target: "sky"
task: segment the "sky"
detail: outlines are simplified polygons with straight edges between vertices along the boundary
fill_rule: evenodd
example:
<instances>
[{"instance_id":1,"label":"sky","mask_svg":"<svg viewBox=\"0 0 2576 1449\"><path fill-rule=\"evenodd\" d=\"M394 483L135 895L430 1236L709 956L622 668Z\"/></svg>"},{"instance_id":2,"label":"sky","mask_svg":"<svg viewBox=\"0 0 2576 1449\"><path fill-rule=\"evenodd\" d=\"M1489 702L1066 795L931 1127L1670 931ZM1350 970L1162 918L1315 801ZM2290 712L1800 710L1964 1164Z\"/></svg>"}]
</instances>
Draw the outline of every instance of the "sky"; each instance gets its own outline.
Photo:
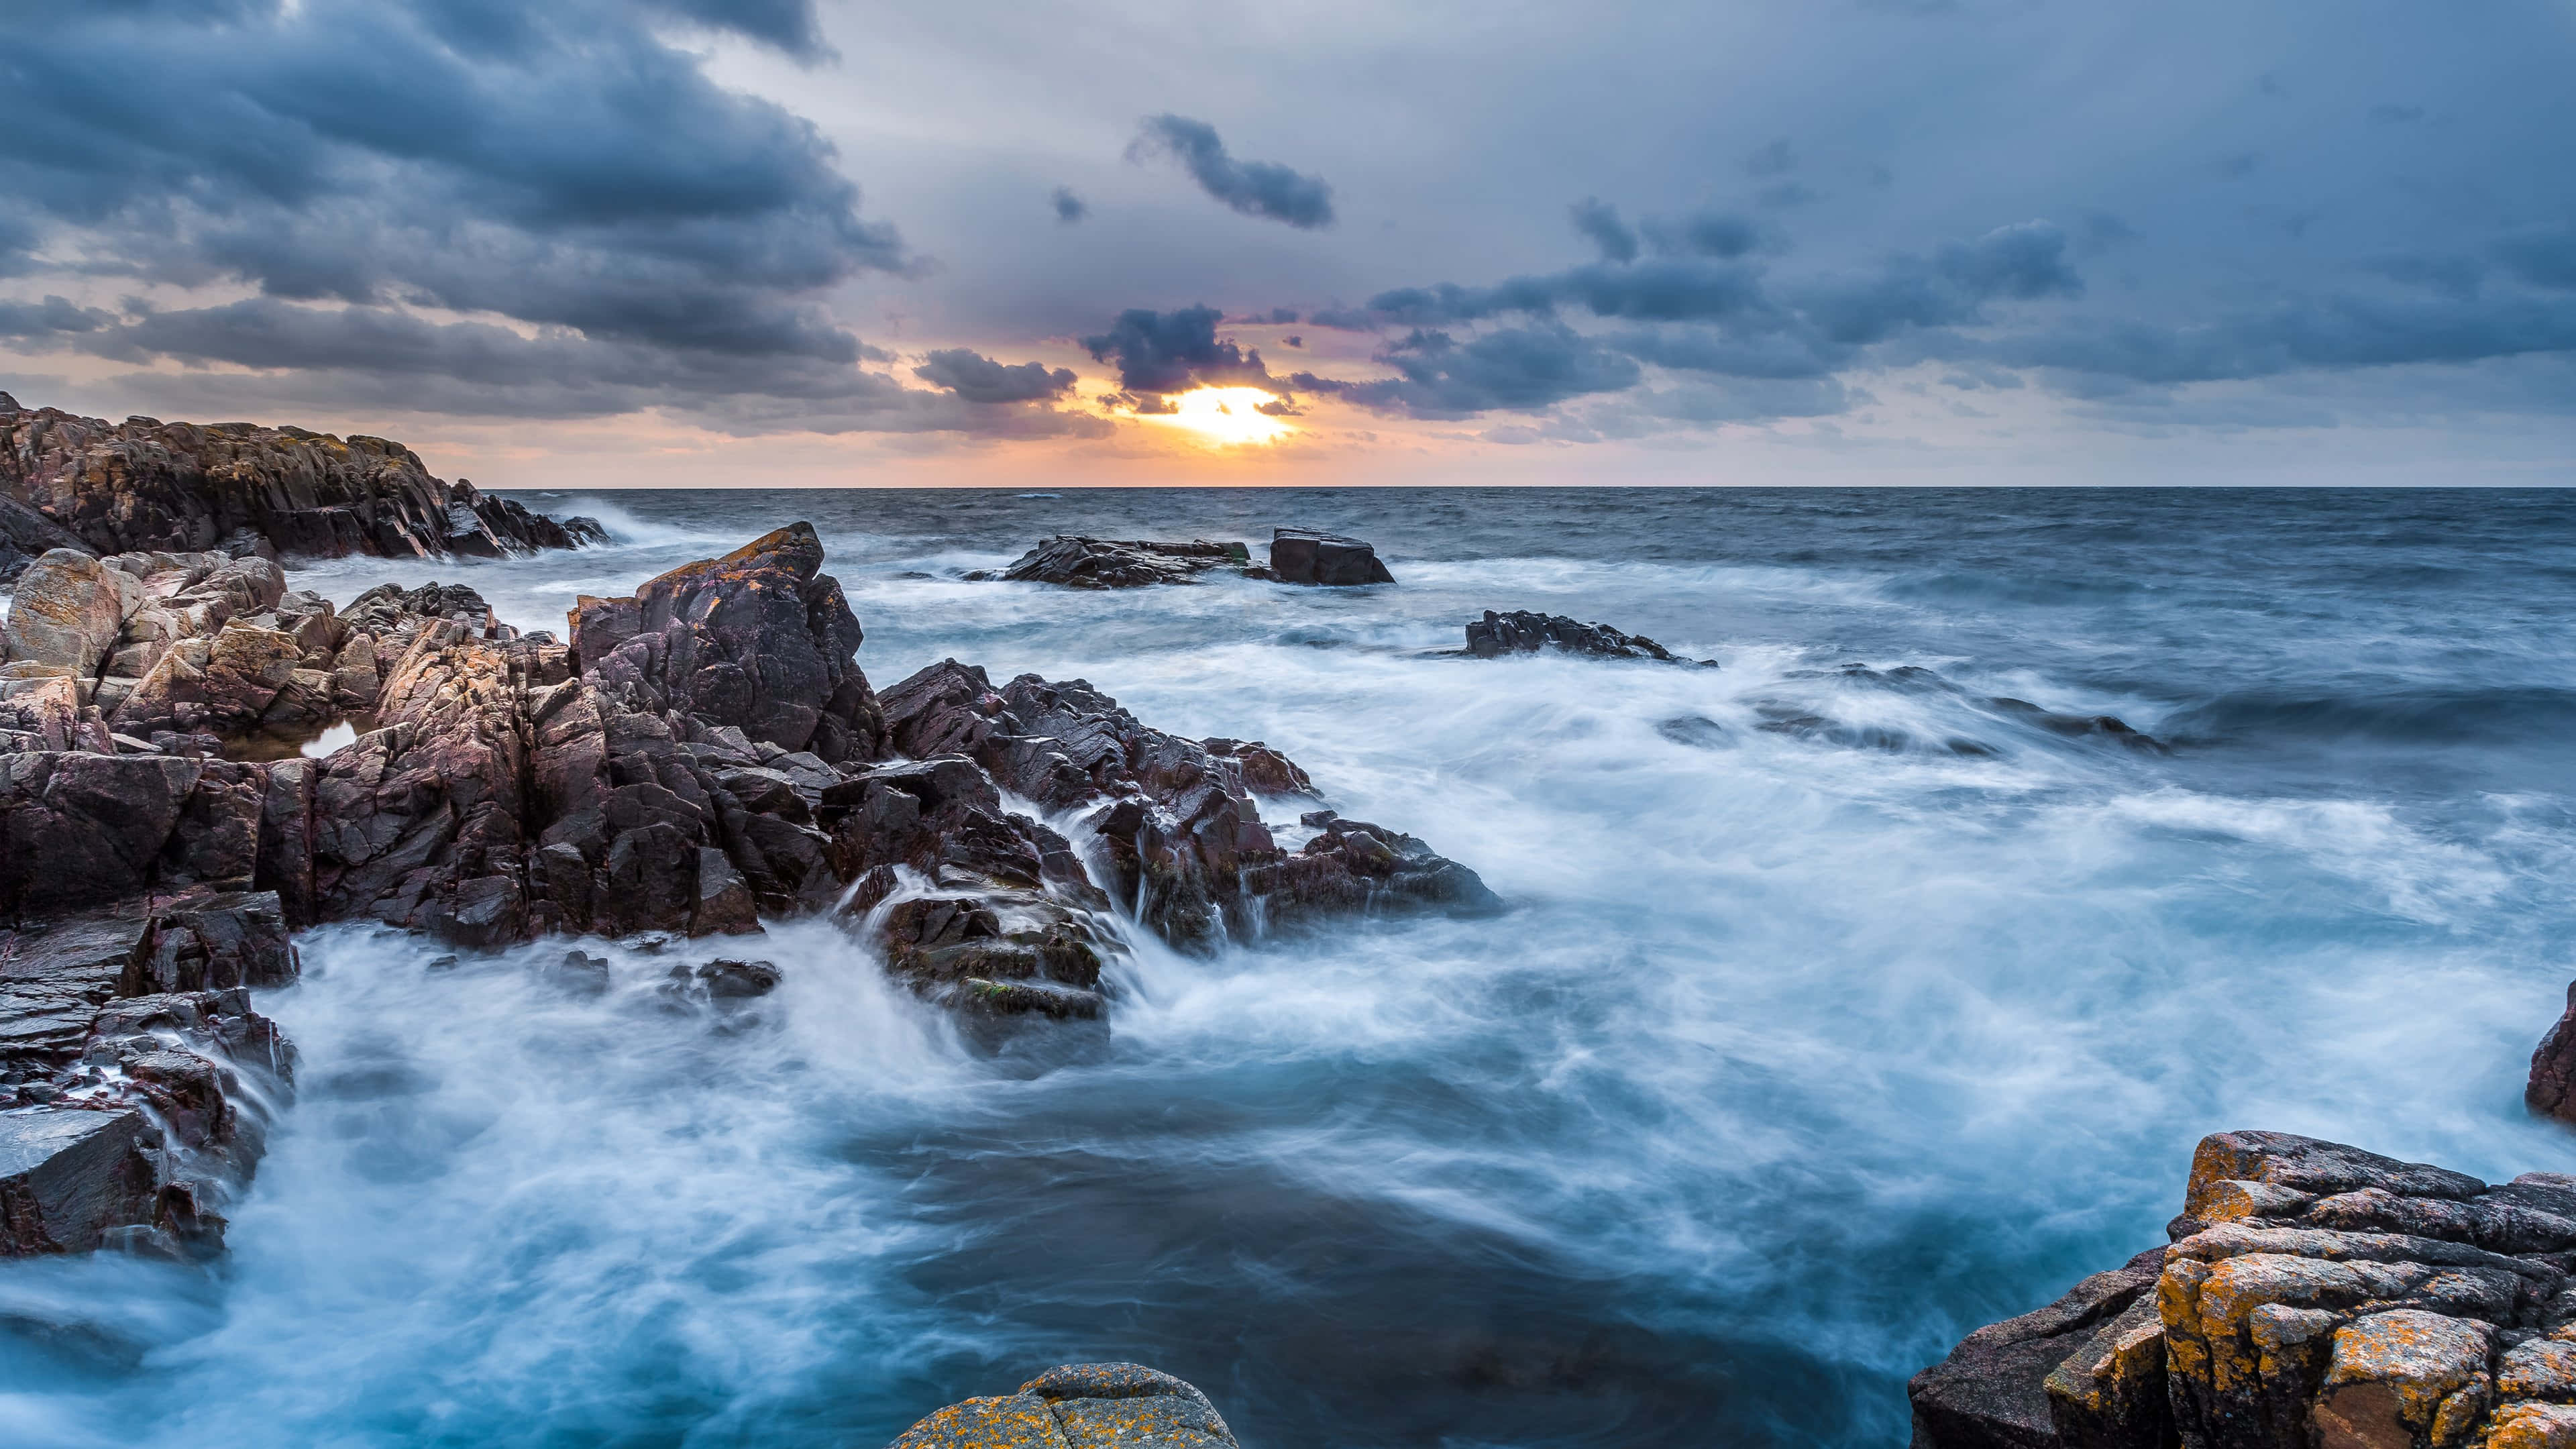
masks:
<instances>
[{"instance_id":1,"label":"sky","mask_svg":"<svg viewBox=\"0 0 2576 1449\"><path fill-rule=\"evenodd\" d=\"M908 6L793 0L0 0L0 390L92 415L260 421L401 438L441 473L499 486L1663 483L2576 484L2576 0L2173 0L2145 7L2044 0L1723 0L1628 4L967 0Z\"/></svg>"}]
</instances>

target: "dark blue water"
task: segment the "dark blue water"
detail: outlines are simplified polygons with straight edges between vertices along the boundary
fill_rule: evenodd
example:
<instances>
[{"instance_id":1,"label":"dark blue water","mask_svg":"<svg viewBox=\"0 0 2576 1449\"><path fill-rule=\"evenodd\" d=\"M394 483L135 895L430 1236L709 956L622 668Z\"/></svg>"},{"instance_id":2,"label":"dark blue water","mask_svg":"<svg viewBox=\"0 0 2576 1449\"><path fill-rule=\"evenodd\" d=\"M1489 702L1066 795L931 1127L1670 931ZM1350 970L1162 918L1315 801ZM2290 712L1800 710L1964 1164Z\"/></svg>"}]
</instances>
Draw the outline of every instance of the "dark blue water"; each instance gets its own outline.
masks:
<instances>
[{"instance_id":1,"label":"dark blue water","mask_svg":"<svg viewBox=\"0 0 2576 1449\"><path fill-rule=\"evenodd\" d=\"M1093 681L1165 729L1266 739L1300 759L1345 814L1402 824L1478 870L1518 908L1497 922L1370 925L1195 961L1140 947L1105 1059L1028 1079L981 1061L828 928L778 928L763 945L789 983L759 1014L725 1024L650 1009L666 959L615 951L620 988L600 1002L552 998L510 958L429 976L420 944L355 928L312 937L306 983L269 999L306 1054L305 1090L212 1273L109 1259L0 1268L0 1441L53 1445L879 1445L928 1409L1073 1359L1140 1359L1195 1380L1253 1446L1899 1444L1905 1379L1962 1334L2158 1240L2199 1135L2245 1125L2309 1132L2493 1176L2576 1168L2576 1140L2523 1117L2520 1074L2576 970L2576 494L2558 491L1064 491L628 493L609 500L618 548L496 565L330 564L296 580L344 599L380 579L464 578L523 626L798 517L818 525L869 634L860 660L881 687L942 656ZM1109 596L960 580L1051 533L1263 539L1284 522L1377 539L1397 586L1310 592L1242 580ZM1482 608L1537 608L1610 622L1723 668L1434 658ZM2171 752L2049 731L1993 698L2125 720Z\"/></svg>"}]
</instances>

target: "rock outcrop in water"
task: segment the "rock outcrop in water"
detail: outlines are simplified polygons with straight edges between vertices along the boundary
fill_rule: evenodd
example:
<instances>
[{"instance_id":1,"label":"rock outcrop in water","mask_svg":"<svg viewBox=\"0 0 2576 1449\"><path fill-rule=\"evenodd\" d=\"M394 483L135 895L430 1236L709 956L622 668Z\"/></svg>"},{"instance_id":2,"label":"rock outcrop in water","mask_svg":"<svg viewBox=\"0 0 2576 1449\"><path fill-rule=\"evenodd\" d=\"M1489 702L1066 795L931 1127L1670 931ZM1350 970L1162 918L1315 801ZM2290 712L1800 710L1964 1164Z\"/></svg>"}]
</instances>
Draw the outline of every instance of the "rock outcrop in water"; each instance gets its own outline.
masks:
<instances>
[{"instance_id":1,"label":"rock outcrop in water","mask_svg":"<svg viewBox=\"0 0 2576 1449\"><path fill-rule=\"evenodd\" d=\"M878 946L894 976L998 1045L1012 1021L1100 1021L1103 960L1123 950L1112 901L1187 950L1340 915L1497 908L1478 877L1404 833L1304 808L1296 825L1263 821L1262 800L1317 803L1305 772L1260 742L1183 739L1150 729L1087 684L1022 676L996 691L981 671L947 660L878 698L854 657L864 637L810 527L799 524L649 581L631 597L580 599L565 643L505 626L470 588L374 588L342 608L287 589L276 565L260 555L48 552L31 571L8 625L12 659L0 679L0 1060L0 1252L79 1251L125 1237L170 1246L213 1242L222 1201L255 1162L267 1105L285 1088L293 1056L243 992L294 978L291 927L368 919L478 949L560 934L727 936L760 933L762 917L825 913ZM778 984L770 963L728 959L665 982L674 1000L739 1000ZM368 729L326 758L245 759L346 715ZM600 990L606 963L575 950L555 974ZM1074 818L1093 858L1011 799Z\"/></svg>"},{"instance_id":2,"label":"rock outcrop in water","mask_svg":"<svg viewBox=\"0 0 2576 1449\"><path fill-rule=\"evenodd\" d=\"M1305 529L1276 528L1264 576L1285 583L1340 587L1395 582L1369 542Z\"/></svg>"},{"instance_id":3,"label":"rock outcrop in water","mask_svg":"<svg viewBox=\"0 0 2576 1449\"><path fill-rule=\"evenodd\" d=\"M1050 537L994 576L1004 580L1041 582L1086 589L1107 589L1193 583L1206 571L1231 566L1240 569L1249 564L1249 551L1241 544L1197 540L1185 542L1121 541L1078 536Z\"/></svg>"},{"instance_id":4,"label":"rock outcrop in water","mask_svg":"<svg viewBox=\"0 0 2576 1449\"><path fill-rule=\"evenodd\" d=\"M475 555L487 557L605 540L594 520L550 518L471 486L432 477L412 451L388 440L240 423L201 425L135 417L118 424L52 409L27 409L0 392L0 497L15 507L0 509L0 585L13 576L9 559L74 544L92 553L203 552L232 539L264 540L280 553L324 557L360 554L412 557ZM28 514L71 539L31 529Z\"/></svg>"},{"instance_id":5,"label":"rock outcrop in water","mask_svg":"<svg viewBox=\"0 0 2576 1449\"><path fill-rule=\"evenodd\" d=\"M1593 657L1685 662L1649 638L1624 633L1607 625L1526 611L1499 613L1490 610L1465 626L1466 652L1476 658L1489 659L1511 654L1533 654L1549 650Z\"/></svg>"},{"instance_id":6,"label":"rock outcrop in water","mask_svg":"<svg viewBox=\"0 0 2576 1449\"><path fill-rule=\"evenodd\" d=\"M2576 982L2570 983L2567 1010L2549 1030L2535 1049L2531 1062L2526 1089L2526 1104L2533 1113L2576 1125Z\"/></svg>"},{"instance_id":7,"label":"rock outcrop in water","mask_svg":"<svg viewBox=\"0 0 2576 1449\"><path fill-rule=\"evenodd\" d=\"M1138 1364L1072 1364L1048 1370L1009 1396L970 1399L932 1413L895 1440L888 1449L1131 1449L1234 1449L1238 1442L1205 1393L1179 1379Z\"/></svg>"},{"instance_id":8,"label":"rock outcrop in water","mask_svg":"<svg viewBox=\"0 0 2576 1449\"><path fill-rule=\"evenodd\" d=\"M2167 1230L2173 1242L2084 1281L2055 1304L1980 1330L1910 1384L1918 1449L2467 1449L2563 1449L2576 1439L2576 1177L2544 1171L2493 1187L2467 1175L2290 1134L2238 1131L2205 1138L2195 1152L2183 1212Z\"/></svg>"}]
</instances>

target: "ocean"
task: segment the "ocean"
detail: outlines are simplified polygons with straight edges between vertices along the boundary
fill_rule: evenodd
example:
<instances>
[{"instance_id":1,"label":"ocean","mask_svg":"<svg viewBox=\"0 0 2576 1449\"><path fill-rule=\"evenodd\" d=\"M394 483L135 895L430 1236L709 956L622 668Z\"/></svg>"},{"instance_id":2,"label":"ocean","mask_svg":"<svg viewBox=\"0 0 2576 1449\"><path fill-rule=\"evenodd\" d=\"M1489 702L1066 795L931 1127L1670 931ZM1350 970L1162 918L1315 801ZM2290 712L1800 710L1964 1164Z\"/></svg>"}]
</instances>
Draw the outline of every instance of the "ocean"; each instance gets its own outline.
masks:
<instances>
[{"instance_id":1,"label":"ocean","mask_svg":"<svg viewBox=\"0 0 2576 1449\"><path fill-rule=\"evenodd\" d=\"M607 520L614 547L498 562L338 560L290 576L342 602L381 581L470 583L521 628L799 518L815 524L868 635L859 660L880 689L943 657L1093 683L1163 730L1266 740L1302 764L1342 814L1401 827L1477 871L1513 908L1493 920L1367 921L1187 958L1142 939L1117 975L1109 1050L1046 1068L978 1054L829 926L791 922L753 945L786 972L780 993L731 1016L664 1012L653 989L675 955L614 948L607 996L556 995L528 969L562 943L426 970L443 947L355 925L303 937L304 981L263 999L302 1051L301 1088L211 1267L102 1257L0 1264L0 1442L31 1446L879 1446L929 1410L1075 1360L1143 1361L1199 1384L1250 1446L1898 1445L1908 1435L1903 1382L1968 1332L2161 1241L2199 1136L2241 1126L2302 1132L2489 1176L2576 1169L2576 1137L2525 1116L2522 1075L2576 968L2576 491L1745 490L709 490L521 499ZM962 579L1055 534L1263 541L1280 524L1373 539L1397 583L1319 591L1222 576L1192 587L1097 593ZM1720 667L1451 654L1486 608L1597 619ZM2069 725L2112 715L2163 747Z\"/></svg>"}]
</instances>

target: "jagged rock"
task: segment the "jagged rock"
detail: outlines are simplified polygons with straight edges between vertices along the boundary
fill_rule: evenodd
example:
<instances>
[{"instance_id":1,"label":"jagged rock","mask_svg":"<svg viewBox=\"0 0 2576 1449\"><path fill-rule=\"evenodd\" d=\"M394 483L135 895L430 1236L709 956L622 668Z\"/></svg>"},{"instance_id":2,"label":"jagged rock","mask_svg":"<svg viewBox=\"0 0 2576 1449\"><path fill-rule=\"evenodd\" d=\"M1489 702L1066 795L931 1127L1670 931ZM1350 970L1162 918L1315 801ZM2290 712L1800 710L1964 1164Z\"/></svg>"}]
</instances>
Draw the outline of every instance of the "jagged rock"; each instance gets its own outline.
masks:
<instances>
[{"instance_id":1,"label":"jagged rock","mask_svg":"<svg viewBox=\"0 0 2576 1449\"><path fill-rule=\"evenodd\" d=\"M876 700L853 657L864 636L836 580L820 572L823 548L810 526L800 523L776 531L720 559L684 565L649 582L631 599L580 598L572 617L574 666L624 708L649 712L680 711L714 727L738 727L750 742L812 753L827 763L878 758L884 731Z\"/></svg>"},{"instance_id":2,"label":"jagged rock","mask_svg":"<svg viewBox=\"0 0 2576 1449\"><path fill-rule=\"evenodd\" d=\"M1049 537L996 575L1003 580L1044 582L1085 589L1107 589L1196 582L1202 572L1229 565L1249 565L1249 550L1240 544L1196 540L1188 542L1116 541L1077 536Z\"/></svg>"},{"instance_id":3,"label":"jagged rock","mask_svg":"<svg viewBox=\"0 0 2576 1449\"><path fill-rule=\"evenodd\" d=\"M2533 1053L2526 1090L2526 1104L2533 1113L2576 1124L2576 982L2571 982L2568 991L2568 1009L2544 1036Z\"/></svg>"},{"instance_id":4,"label":"jagged rock","mask_svg":"<svg viewBox=\"0 0 2576 1449\"><path fill-rule=\"evenodd\" d=\"M1281 850L1246 781L1244 757L1150 729L1082 680L1054 683L1026 674L997 691L982 670L947 659L905 680L884 695L887 724L897 748L917 757L956 754L973 760L1006 787L1052 811L1080 809L1108 855L1111 891L1134 904L1140 919L1172 943L1192 950L1325 916L1414 907L1480 913L1499 904L1472 871L1440 858L1409 836L1358 823L1325 829L1293 856ZM1284 758L1268 751L1260 766L1272 780L1304 778Z\"/></svg>"},{"instance_id":5,"label":"jagged rock","mask_svg":"<svg viewBox=\"0 0 2576 1449\"><path fill-rule=\"evenodd\" d=\"M41 514L5 494L0 494L0 588L9 588L35 560L47 552L59 549L80 553L95 552L86 543Z\"/></svg>"},{"instance_id":6,"label":"jagged rock","mask_svg":"<svg viewBox=\"0 0 2576 1449\"><path fill-rule=\"evenodd\" d=\"M1500 614L1488 609L1480 620L1465 625L1466 651L1474 657L1490 659L1513 653L1536 653L1549 649L1594 657L1648 659L1677 663L1677 657L1650 639L1623 633L1606 625L1525 611Z\"/></svg>"},{"instance_id":7,"label":"jagged rock","mask_svg":"<svg viewBox=\"0 0 2576 1449\"><path fill-rule=\"evenodd\" d=\"M1238 1442L1211 1402L1197 1388L1177 1378L1138 1364L1072 1364L1048 1370L1010 1396L972 1399L941 1409L918 1422L892 1443L888 1449L1127 1449L1137 1445L1160 1449L1232 1449Z\"/></svg>"},{"instance_id":8,"label":"jagged rock","mask_svg":"<svg viewBox=\"0 0 2576 1449\"><path fill-rule=\"evenodd\" d=\"M168 649L119 705L109 721L116 731L147 736L156 731L203 732L223 737L236 736L256 728L281 693L289 687L304 652L293 635L234 620L210 638L184 638Z\"/></svg>"},{"instance_id":9,"label":"jagged rock","mask_svg":"<svg viewBox=\"0 0 2576 1449\"><path fill-rule=\"evenodd\" d=\"M698 967L693 976L703 984L710 998L721 1000L739 1000L764 996L777 988L783 978L779 969L770 962L717 959Z\"/></svg>"},{"instance_id":10,"label":"jagged rock","mask_svg":"<svg viewBox=\"0 0 2576 1449\"><path fill-rule=\"evenodd\" d=\"M53 409L0 409L0 494L46 518L101 555L140 550L202 551L239 538L245 551L263 541L288 554L422 556L466 552L489 555L594 542L595 523L578 531L458 480L453 485L428 474L418 457L398 443L356 434L344 439L297 428L235 423L203 425L134 418L118 425Z\"/></svg>"},{"instance_id":11,"label":"jagged rock","mask_svg":"<svg viewBox=\"0 0 2576 1449\"><path fill-rule=\"evenodd\" d=\"M0 1113L0 1257L92 1251L103 1244L113 1228L151 1222L157 1194L157 1169L145 1150L149 1126L140 1110L104 1111L44 1106Z\"/></svg>"},{"instance_id":12,"label":"jagged rock","mask_svg":"<svg viewBox=\"0 0 2576 1449\"><path fill-rule=\"evenodd\" d=\"M256 879L265 771L260 766L149 755L118 756L78 752L23 752L0 755L0 915L42 913L117 900L154 888L169 890L195 884L251 886Z\"/></svg>"},{"instance_id":13,"label":"jagged rock","mask_svg":"<svg viewBox=\"0 0 2576 1449\"><path fill-rule=\"evenodd\" d=\"M2089 1335L2068 1329L2103 1320L2108 1282L2131 1293L2148 1258L2090 1280L2050 1308L1980 1331L1912 1384L1918 1449L1995 1445L2221 1449L2442 1449L2475 1444L2549 1443L2568 1424L2553 1404L2576 1398L2576 1294L2568 1287L2576 1234L2576 1177L2537 1172L2496 1187L2458 1173L2289 1134L2234 1131L2203 1139L2153 1287ZM2046 1398L2044 1417L2030 1388L2035 1373Z\"/></svg>"},{"instance_id":14,"label":"jagged rock","mask_svg":"<svg viewBox=\"0 0 2576 1449\"><path fill-rule=\"evenodd\" d=\"M1350 586L1394 582L1391 574L1375 554L1374 546L1364 541L1297 528L1275 528L1265 576L1285 583L1331 586Z\"/></svg>"}]
</instances>

